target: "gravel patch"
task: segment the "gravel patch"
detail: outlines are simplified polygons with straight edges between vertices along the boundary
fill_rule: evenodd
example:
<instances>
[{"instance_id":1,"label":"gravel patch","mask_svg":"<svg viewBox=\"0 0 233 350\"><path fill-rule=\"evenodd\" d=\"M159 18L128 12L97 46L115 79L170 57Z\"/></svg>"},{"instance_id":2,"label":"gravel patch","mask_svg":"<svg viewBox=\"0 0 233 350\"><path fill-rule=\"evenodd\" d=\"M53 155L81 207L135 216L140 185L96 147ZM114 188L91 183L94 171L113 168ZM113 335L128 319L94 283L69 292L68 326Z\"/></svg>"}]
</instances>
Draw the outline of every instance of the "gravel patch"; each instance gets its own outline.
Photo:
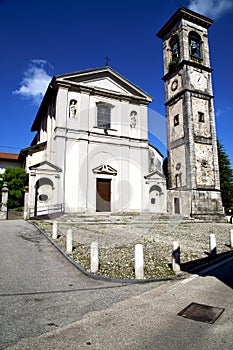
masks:
<instances>
[{"instance_id":1,"label":"gravel patch","mask_svg":"<svg viewBox=\"0 0 233 350\"><path fill-rule=\"evenodd\" d=\"M99 270L96 275L104 276L114 278L123 278L134 279L134 250L135 244L140 243L143 245L144 257L144 275L146 279L162 278L174 275L171 267L172 241L179 241L181 253L181 269L188 272L193 268L197 267L209 262L213 259L209 255L209 238L210 234L215 234L217 245L217 257L222 256L231 250L229 243L229 233L232 225L228 223L213 223L188 221L148 222L93 222L75 222L58 220L58 237L55 241L65 252L66 246L66 233L68 228L71 228L73 233L73 251L69 256L83 267L86 271L90 272L90 246L93 241L98 242L99 250ZM52 237L52 220L42 220L35 223L49 236Z\"/></svg>"}]
</instances>

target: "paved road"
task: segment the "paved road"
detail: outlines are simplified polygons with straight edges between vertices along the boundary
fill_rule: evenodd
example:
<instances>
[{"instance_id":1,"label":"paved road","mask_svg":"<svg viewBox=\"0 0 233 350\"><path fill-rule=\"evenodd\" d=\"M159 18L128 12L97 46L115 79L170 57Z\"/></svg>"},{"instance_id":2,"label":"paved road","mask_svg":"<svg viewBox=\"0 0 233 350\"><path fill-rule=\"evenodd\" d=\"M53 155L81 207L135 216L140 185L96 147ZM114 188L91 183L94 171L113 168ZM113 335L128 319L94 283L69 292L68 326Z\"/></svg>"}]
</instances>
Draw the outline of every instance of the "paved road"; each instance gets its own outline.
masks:
<instances>
[{"instance_id":1,"label":"paved road","mask_svg":"<svg viewBox=\"0 0 233 350\"><path fill-rule=\"evenodd\" d=\"M188 279L164 284L144 293L114 304L107 309L86 314L81 320L67 326L34 338L24 339L6 350L82 350L86 349L101 350L174 350L193 350L233 350L233 342L232 322L233 318L232 297L232 289L214 277L200 277L195 275ZM201 322L179 316L178 314L192 302L224 309L223 313L213 324Z\"/></svg>"},{"instance_id":2,"label":"paved road","mask_svg":"<svg viewBox=\"0 0 233 350\"><path fill-rule=\"evenodd\" d=\"M226 260L221 263L220 263L215 266L206 269L199 274L202 276L213 276L217 278L224 283L230 287L233 288L233 257L230 258Z\"/></svg>"},{"instance_id":3,"label":"paved road","mask_svg":"<svg viewBox=\"0 0 233 350\"><path fill-rule=\"evenodd\" d=\"M39 335L70 324L81 319L87 313L108 308L114 303L121 301L129 297L153 288L159 284L140 284L134 285L104 282L91 279L85 276L63 257L59 251L32 225L22 220L14 221L0 221L0 228L0 343L0 350L26 337Z\"/></svg>"},{"instance_id":4,"label":"paved road","mask_svg":"<svg viewBox=\"0 0 233 350\"><path fill-rule=\"evenodd\" d=\"M11 223L3 222L0 227L1 245L0 249L1 263L1 292L0 296L1 306L1 348L7 347L7 350L81 350L85 349L104 350L120 349L125 350L172 350L177 349L188 350L192 349L199 350L207 349L212 350L233 350L233 341L232 322L233 318L232 297L232 288L215 277L209 275L215 271L206 271L203 277L194 275L185 280L169 282L158 285L153 283L144 285L128 285L109 283L90 279L82 275L76 268L69 264L59 252L33 227L22 221L17 221L13 230ZM220 317L212 324L200 322L178 316L178 313L193 302L225 309ZM230 274L231 272L230 259L226 265ZM221 269L226 270L223 264Z\"/></svg>"}]
</instances>

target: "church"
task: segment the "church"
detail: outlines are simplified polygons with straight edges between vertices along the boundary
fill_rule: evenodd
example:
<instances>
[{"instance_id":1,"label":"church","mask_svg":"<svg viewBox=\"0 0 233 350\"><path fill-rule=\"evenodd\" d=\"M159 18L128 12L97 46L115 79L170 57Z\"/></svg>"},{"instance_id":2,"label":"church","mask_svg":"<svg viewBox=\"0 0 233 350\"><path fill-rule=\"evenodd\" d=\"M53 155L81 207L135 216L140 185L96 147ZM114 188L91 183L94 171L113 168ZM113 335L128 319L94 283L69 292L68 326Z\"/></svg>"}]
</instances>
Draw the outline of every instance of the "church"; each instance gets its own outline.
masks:
<instances>
[{"instance_id":1,"label":"church","mask_svg":"<svg viewBox=\"0 0 233 350\"><path fill-rule=\"evenodd\" d=\"M166 109L167 141L168 155L166 177L163 171L163 157L159 150L148 143L148 107L153 98L108 65L103 67L54 76L47 89L31 129L36 135L30 146L22 151L27 155L26 168L29 175L29 189L26 195L25 208L27 218L58 212L70 214L117 213L133 213L176 214L184 217L205 218L223 216L219 177L215 122L208 38L208 29L212 23L211 19L184 8L180 7L156 35L163 41L165 103Z\"/></svg>"}]
</instances>

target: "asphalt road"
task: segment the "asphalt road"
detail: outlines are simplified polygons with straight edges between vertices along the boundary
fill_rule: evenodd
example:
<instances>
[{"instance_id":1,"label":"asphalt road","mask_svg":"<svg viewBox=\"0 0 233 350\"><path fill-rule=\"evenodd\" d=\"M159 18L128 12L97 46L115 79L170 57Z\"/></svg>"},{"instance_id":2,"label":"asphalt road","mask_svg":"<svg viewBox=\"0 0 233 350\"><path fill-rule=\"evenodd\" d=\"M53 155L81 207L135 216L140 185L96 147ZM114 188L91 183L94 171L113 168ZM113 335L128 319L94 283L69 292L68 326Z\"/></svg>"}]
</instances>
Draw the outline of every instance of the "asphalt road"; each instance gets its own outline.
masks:
<instances>
[{"instance_id":1,"label":"asphalt road","mask_svg":"<svg viewBox=\"0 0 233 350\"><path fill-rule=\"evenodd\" d=\"M159 283L139 284L129 284L115 283L95 280L85 276L62 256L60 252L32 225L22 220L0 221L0 228L0 344L1 350L17 342L23 338L39 336L41 334L55 330L82 319L88 313L103 310L118 302L156 287Z\"/></svg>"},{"instance_id":2,"label":"asphalt road","mask_svg":"<svg viewBox=\"0 0 233 350\"><path fill-rule=\"evenodd\" d=\"M20 340L17 344L11 346L6 350L82 350L86 349L99 350L176 350L193 350L233 350L233 342L232 322L233 318L232 297L232 288L212 276L201 277L196 274L187 279L164 283L153 289L139 295L130 297L105 309L87 314L80 320L69 325L39 336ZM188 317L181 317L179 313L193 303L205 307L202 313L203 321L198 321ZM207 316L211 318L216 310L218 318L212 323L204 322ZM196 311L196 317L200 316L200 311ZM210 307L211 311L206 311L206 307Z\"/></svg>"},{"instance_id":3,"label":"asphalt road","mask_svg":"<svg viewBox=\"0 0 233 350\"><path fill-rule=\"evenodd\" d=\"M217 279L221 281L228 286L232 288L233 288L233 257L230 258L212 267L210 267L204 270L200 273L200 276L213 276L217 278Z\"/></svg>"}]
</instances>

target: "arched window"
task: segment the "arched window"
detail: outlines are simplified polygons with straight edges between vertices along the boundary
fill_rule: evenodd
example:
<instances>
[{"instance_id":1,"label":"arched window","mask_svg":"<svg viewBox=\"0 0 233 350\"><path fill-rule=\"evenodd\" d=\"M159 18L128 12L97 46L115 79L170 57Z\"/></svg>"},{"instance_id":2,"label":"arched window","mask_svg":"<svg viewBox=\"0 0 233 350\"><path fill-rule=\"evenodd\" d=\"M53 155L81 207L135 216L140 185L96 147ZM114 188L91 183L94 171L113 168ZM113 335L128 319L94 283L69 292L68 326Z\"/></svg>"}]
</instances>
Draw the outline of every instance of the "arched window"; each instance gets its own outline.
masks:
<instances>
[{"instance_id":1,"label":"arched window","mask_svg":"<svg viewBox=\"0 0 233 350\"><path fill-rule=\"evenodd\" d=\"M157 203L159 198L162 194L162 189L157 185L152 185L152 186L149 190L149 195L151 204L154 205Z\"/></svg>"},{"instance_id":2,"label":"arched window","mask_svg":"<svg viewBox=\"0 0 233 350\"><path fill-rule=\"evenodd\" d=\"M150 189L149 188L149 193L150 193L154 191L160 192L158 193L161 194L162 192L162 190L160 186L156 185L152 185Z\"/></svg>"},{"instance_id":3,"label":"arched window","mask_svg":"<svg viewBox=\"0 0 233 350\"><path fill-rule=\"evenodd\" d=\"M47 204L52 200L53 194L52 195L54 187L54 186L52 181L48 178L42 178L38 179L35 185L36 193L36 201L38 198L39 203L47 203ZM36 205L37 207L37 204Z\"/></svg>"},{"instance_id":4,"label":"arched window","mask_svg":"<svg viewBox=\"0 0 233 350\"><path fill-rule=\"evenodd\" d=\"M42 178L38 179L36 183L36 187L38 188L43 185L50 185L53 189L53 182L48 178Z\"/></svg>"},{"instance_id":5,"label":"arched window","mask_svg":"<svg viewBox=\"0 0 233 350\"><path fill-rule=\"evenodd\" d=\"M173 36L169 43L170 47L170 60L168 65L168 69L170 73L172 73L176 71L176 68L180 60L180 49L179 40L177 35L176 35L174 36Z\"/></svg>"},{"instance_id":6,"label":"arched window","mask_svg":"<svg viewBox=\"0 0 233 350\"><path fill-rule=\"evenodd\" d=\"M189 51L191 58L194 58L200 60L202 58L201 47L201 38L199 34L193 31L192 30L189 34Z\"/></svg>"},{"instance_id":7,"label":"arched window","mask_svg":"<svg viewBox=\"0 0 233 350\"><path fill-rule=\"evenodd\" d=\"M178 62L180 58L180 51L179 40L177 35L175 35L175 37L174 35L170 41L171 58L172 61L176 61Z\"/></svg>"}]
</instances>

